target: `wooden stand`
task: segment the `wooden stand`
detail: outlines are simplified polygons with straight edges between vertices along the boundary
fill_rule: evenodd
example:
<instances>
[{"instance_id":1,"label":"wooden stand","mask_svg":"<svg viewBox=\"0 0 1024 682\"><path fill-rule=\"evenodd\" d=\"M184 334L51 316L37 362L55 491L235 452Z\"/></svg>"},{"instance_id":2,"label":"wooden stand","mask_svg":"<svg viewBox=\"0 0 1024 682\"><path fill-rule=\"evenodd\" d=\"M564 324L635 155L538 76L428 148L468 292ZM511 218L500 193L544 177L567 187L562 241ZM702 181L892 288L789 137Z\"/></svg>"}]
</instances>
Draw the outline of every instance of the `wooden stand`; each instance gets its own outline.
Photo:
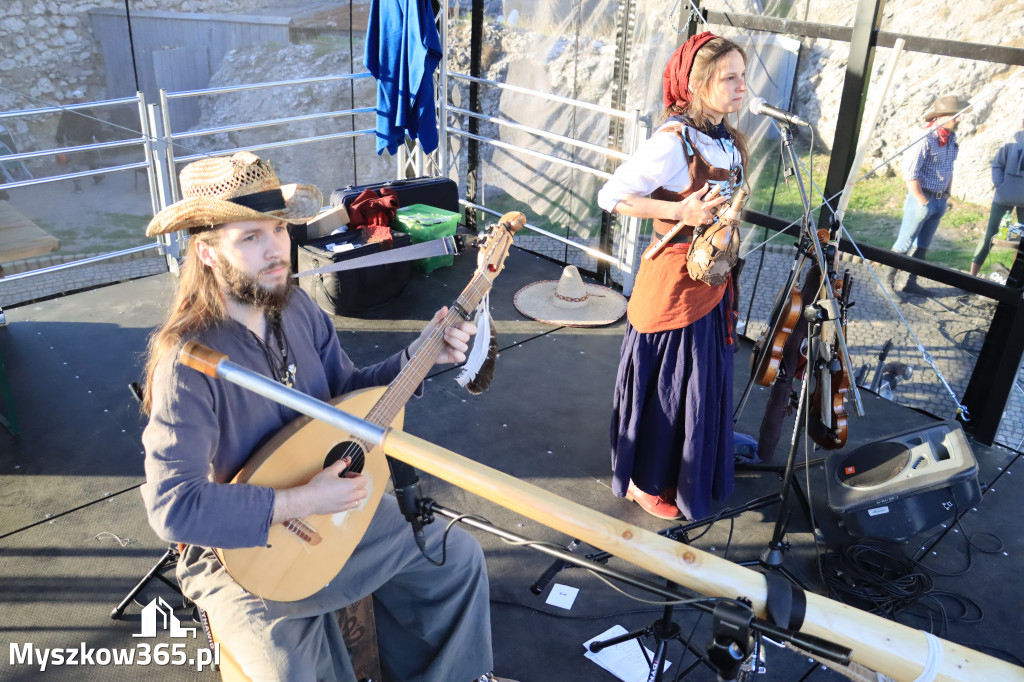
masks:
<instances>
[{"instance_id":1,"label":"wooden stand","mask_svg":"<svg viewBox=\"0 0 1024 682\"><path fill-rule=\"evenodd\" d=\"M372 600L372 594L345 608L334 612L345 640L357 679L361 682L380 682L381 677ZM231 653L217 638L215 625L206 617L212 646L220 643L220 659L219 668L221 679L227 682L249 682L250 678L243 672L240 665Z\"/></svg>"},{"instance_id":2,"label":"wooden stand","mask_svg":"<svg viewBox=\"0 0 1024 682\"><path fill-rule=\"evenodd\" d=\"M345 642L348 648L356 678L361 682L376 682L382 679L375 627L372 594L349 606L336 612Z\"/></svg>"}]
</instances>

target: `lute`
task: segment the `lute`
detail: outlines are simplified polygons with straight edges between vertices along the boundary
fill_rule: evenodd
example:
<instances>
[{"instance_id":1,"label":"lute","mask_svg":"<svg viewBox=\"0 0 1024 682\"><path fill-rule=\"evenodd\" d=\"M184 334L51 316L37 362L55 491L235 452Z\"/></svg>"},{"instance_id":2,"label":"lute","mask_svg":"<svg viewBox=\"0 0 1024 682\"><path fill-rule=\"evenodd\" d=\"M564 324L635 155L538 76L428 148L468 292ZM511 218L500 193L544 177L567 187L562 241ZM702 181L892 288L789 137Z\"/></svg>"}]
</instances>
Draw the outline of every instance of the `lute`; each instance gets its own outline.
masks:
<instances>
[{"instance_id":1,"label":"lute","mask_svg":"<svg viewBox=\"0 0 1024 682\"><path fill-rule=\"evenodd\" d=\"M307 417L300 417L283 428L251 457L232 481L281 489L302 485L343 456L352 459L348 469L368 476L370 495L360 508L331 515L314 515L271 526L266 546L235 549L214 549L218 557L232 578L253 595L278 601L296 601L314 594L335 578L363 536L383 495L390 474L384 452L338 429ZM404 407L432 367L443 342L444 331L475 310L502 269L515 232L525 226L526 218L521 212L509 212L479 242L478 266L472 279L449 309L447 315L431 329L425 341L390 385L359 390L334 399L332 405L379 426L401 428L404 422Z\"/></svg>"}]
</instances>

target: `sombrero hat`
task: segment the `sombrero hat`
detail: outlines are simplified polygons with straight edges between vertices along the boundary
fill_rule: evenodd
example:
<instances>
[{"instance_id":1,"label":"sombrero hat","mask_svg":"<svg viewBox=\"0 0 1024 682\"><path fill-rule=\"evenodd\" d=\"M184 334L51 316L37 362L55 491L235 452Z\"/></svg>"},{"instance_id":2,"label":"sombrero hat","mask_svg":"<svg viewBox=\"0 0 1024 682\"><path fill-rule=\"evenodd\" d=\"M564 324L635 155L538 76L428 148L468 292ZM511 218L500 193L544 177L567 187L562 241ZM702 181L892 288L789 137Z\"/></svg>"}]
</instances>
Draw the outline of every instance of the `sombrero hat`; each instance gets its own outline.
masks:
<instances>
[{"instance_id":1,"label":"sombrero hat","mask_svg":"<svg viewBox=\"0 0 1024 682\"><path fill-rule=\"evenodd\" d=\"M584 283L576 267L572 265L565 267L559 280L547 280L535 282L519 290L514 297L514 306L525 316L550 324L581 327L608 325L615 322L626 312L627 301L624 296L609 288L600 285Z\"/></svg>"},{"instance_id":2,"label":"sombrero hat","mask_svg":"<svg viewBox=\"0 0 1024 682\"><path fill-rule=\"evenodd\" d=\"M151 237L186 229L250 220L275 219L294 224L307 222L317 215L322 205L322 194L315 186L299 184L281 185L269 162L260 159L250 152L237 152L231 156L202 159L185 166L180 173L180 186L183 199L161 210L148 225L146 235Z\"/></svg>"}]
</instances>

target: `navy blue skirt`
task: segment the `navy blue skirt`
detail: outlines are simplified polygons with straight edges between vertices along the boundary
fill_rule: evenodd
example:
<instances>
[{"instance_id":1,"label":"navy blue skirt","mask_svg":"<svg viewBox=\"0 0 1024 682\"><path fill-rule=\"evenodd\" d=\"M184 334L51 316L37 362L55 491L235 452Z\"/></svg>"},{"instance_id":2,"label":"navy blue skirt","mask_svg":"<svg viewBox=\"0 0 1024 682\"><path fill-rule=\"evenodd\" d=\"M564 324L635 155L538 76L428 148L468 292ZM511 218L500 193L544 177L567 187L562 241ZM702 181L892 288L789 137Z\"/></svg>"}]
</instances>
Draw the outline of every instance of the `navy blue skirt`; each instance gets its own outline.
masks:
<instances>
[{"instance_id":1,"label":"navy blue skirt","mask_svg":"<svg viewBox=\"0 0 1024 682\"><path fill-rule=\"evenodd\" d=\"M668 489L676 489L676 504L689 520L708 516L712 499L721 500L734 490L733 403L733 345L727 345L727 323L730 297L726 296L713 310L696 322L682 329L647 334L637 332L628 322L622 345L613 404L611 442L614 495L624 498L630 479L644 492L656 495Z\"/></svg>"}]
</instances>

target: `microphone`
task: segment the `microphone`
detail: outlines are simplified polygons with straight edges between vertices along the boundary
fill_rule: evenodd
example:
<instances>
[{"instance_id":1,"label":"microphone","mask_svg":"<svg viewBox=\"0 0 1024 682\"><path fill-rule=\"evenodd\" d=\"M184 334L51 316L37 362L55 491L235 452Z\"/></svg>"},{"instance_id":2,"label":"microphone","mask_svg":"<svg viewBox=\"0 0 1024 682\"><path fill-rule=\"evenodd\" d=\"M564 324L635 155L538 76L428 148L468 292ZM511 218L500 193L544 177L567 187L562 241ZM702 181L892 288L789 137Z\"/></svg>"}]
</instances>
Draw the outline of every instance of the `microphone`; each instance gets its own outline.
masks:
<instances>
[{"instance_id":1,"label":"microphone","mask_svg":"<svg viewBox=\"0 0 1024 682\"><path fill-rule=\"evenodd\" d=\"M427 556L423 526L430 522L424 518L421 507L421 497L419 480L416 470L407 463L387 457L387 461L391 471L394 490L401 513L411 525L416 543L423 555Z\"/></svg>"},{"instance_id":2,"label":"microphone","mask_svg":"<svg viewBox=\"0 0 1024 682\"><path fill-rule=\"evenodd\" d=\"M811 128L808 122L796 115L768 104L764 98L755 98L750 101L749 108L750 113L757 115L764 115L779 121L793 125Z\"/></svg>"}]
</instances>

